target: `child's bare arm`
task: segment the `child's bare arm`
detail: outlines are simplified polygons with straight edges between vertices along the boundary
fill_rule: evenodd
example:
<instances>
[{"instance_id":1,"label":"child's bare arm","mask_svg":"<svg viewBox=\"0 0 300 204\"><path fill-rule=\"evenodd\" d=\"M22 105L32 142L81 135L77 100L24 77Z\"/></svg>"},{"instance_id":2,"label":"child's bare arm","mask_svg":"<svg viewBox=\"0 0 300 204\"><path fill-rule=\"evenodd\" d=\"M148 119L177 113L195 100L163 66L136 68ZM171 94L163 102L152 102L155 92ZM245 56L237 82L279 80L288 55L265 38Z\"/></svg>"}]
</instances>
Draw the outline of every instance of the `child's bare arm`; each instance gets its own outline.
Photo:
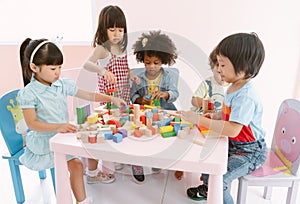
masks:
<instances>
[{"instance_id":1,"label":"child's bare arm","mask_svg":"<svg viewBox=\"0 0 300 204\"><path fill-rule=\"evenodd\" d=\"M138 85L140 84L140 78L138 76L134 75L131 74L130 76L130 80L134 82Z\"/></svg>"},{"instance_id":2,"label":"child's bare arm","mask_svg":"<svg viewBox=\"0 0 300 204\"><path fill-rule=\"evenodd\" d=\"M79 89L78 90L75 96L79 98L84 99L89 101L102 102L112 102L119 107L123 106L121 105L126 105L126 102L122 99L119 98L106 95L105 94L95 93L90 92Z\"/></svg>"},{"instance_id":3,"label":"child's bare arm","mask_svg":"<svg viewBox=\"0 0 300 204\"><path fill-rule=\"evenodd\" d=\"M215 132L220 134L221 135L231 137L236 137L240 132L243 126L243 125L238 123L229 121L217 120L212 119L202 116L196 114L195 112L191 111L182 111L182 118L184 121L188 121L194 124L202 125L203 126L207 127Z\"/></svg>"},{"instance_id":4,"label":"child's bare arm","mask_svg":"<svg viewBox=\"0 0 300 204\"><path fill-rule=\"evenodd\" d=\"M222 118L222 113L220 110L219 112L207 113L203 114L203 116L211 119L217 120L221 120Z\"/></svg>"},{"instance_id":5,"label":"child's bare arm","mask_svg":"<svg viewBox=\"0 0 300 204\"><path fill-rule=\"evenodd\" d=\"M193 96L191 102L194 107L201 108L203 103L203 99L199 97Z\"/></svg>"},{"instance_id":6,"label":"child's bare arm","mask_svg":"<svg viewBox=\"0 0 300 204\"><path fill-rule=\"evenodd\" d=\"M104 67L101 67L98 65L96 63L98 59L102 59L108 56L108 51L102 46L96 46L91 55L85 63L84 62L83 68L89 71L94 72L100 73L100 75L104 76L104 79L108 81L110 83L114 84L116 83L116 79L115 75L111 72L107 71Z\"/></svg>"},{"instance_id":7,"label":"child's bare arm","mask_svg":"<svg viewBox=\"0 0 300 204\"><path fill-rule=\"evenodd\" d=\"M137 76L132 74L131 70L129 68L129 72L130 80L138 85L140 84L140 78Z\"/></svg>"},{"instance_id":8,"label":"child's bare arm","mask_svg":"<svg viewBox=\"0 0 300 204\"><path fill-rule=\"evenodd\" d=\"M36 113L34 108L25 108L27 109L22 109L23 111L24 118L29 129L32 130L42 132L57 132L64 133L73 132L77 132L77 128L75 125L66 123L59 124L43 122L37 120Z\"/></svg>"}]
</instances>

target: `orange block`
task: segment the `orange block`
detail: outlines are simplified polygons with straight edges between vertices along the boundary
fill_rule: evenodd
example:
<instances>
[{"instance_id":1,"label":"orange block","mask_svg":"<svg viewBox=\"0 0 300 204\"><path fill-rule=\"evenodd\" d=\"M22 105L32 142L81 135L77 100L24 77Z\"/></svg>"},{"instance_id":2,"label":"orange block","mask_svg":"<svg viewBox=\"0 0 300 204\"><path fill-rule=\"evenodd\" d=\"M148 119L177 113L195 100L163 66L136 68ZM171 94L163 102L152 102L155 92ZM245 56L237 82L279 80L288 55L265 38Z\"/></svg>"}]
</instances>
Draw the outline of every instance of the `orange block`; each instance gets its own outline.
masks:
<instances>
[{"instance_id":1,"label":"orange block","mask_svg":"<svg viewBox=\"0 0 300 204\"><path fill-rule=\"evenodd\" d=\"M138 128L134 130L133 135L136 137L140 138L142 135L142 134L139 130Z\"/></svg>"},{"instance_id":2,"label":"orange block","mask_svg":"<svg viewBox=\"0 0 300 204\"><path fill-rule=\"evenodd\" d=\"M116 127L119 128L123 125L122 124L120 121L115 121Z\"/></svg>"},{"instance_id":3,"label":"orange block","mask_svg":"<svg viewBox=\"0 0 300 204\"><path fill-rule=\"evenodd\" d=\"M197 127L200 132L203 136L208 133L212 131L213 130L208 129L207 127L203 126L197 124Z\"/></svg>"},{"instance_id":4,"label":"orange block","mask_svg":"<svg viewBox=\"0 0 300 204\"><path fill-rule=\"evenodd\" d=\"M158 113L153 113L153 117L152 120L155 121L159 121L159 117Z\"/></svg>"},{"instance_id":5,"label":"orange block","mask_svg":"<svg viewBox=\"0 0 300 204\"><path fill-rule=\"evenodd\" d=\"M152 135L156 134L156 130L153 126L149 126L148 129L152 131Z\"/></svg>"},{"instance_id":6,"label":"orange block","mask_svg":"<svg viewBox=\"0 0 300 204\"><path fill-rule=\"evenodd\" d=\"M200 132L204 130L209 130L207 127L203 126L197 124L197 127Z\"/></svg>"}]
</instances>

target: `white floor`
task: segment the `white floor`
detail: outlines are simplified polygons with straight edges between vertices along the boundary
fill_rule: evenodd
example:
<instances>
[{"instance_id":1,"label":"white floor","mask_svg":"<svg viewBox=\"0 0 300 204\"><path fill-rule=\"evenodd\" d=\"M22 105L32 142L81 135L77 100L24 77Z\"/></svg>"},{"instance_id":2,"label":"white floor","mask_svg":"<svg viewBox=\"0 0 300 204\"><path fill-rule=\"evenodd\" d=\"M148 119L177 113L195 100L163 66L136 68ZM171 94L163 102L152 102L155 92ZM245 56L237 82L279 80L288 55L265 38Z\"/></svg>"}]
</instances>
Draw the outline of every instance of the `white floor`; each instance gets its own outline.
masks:
<instances>
[{"instance_id":1,"label":"white floor","mask_svg":"<svg viewBox=\"0 0 300 204\"><path fill-rule=\"evenodd\" d=\"M86 184L87 194L93 197L94 203L109 204L131 203L148 204L159 204L206 203L191 200L186 195L186 188L200 184L199 178L199 174L186 173L184 179L180 181L176 180L172 171L163 170L160 174L146 174L151 172L149 168L145 168L146 176L146 183L139 185L133 182L130 172L130 165L125 165L124 169L116 172L116 181L111 184ZM30 171L25 167L21 165L21 171L25 196L25 204L54 204L56 200L53 190L50 173L48 170L48 177L44 180L39 180L37 172ZM263 187L250 187L247 196L247 204L271 204L280 204L285 203L287 188L274 188L271 200L266 200L262 199ZM16 203L8 164L6 160L0 159L0 178L1 184L0 199L0 203L7 204ZM0 151L2 155L6 151L6 147L1 136L0 141ZM234 181L232 185L232 194L236 199L237 189L237 181ZM298 192L298 198L297 203L300 203L300 195Z\"/></svg>"}]
</instances>

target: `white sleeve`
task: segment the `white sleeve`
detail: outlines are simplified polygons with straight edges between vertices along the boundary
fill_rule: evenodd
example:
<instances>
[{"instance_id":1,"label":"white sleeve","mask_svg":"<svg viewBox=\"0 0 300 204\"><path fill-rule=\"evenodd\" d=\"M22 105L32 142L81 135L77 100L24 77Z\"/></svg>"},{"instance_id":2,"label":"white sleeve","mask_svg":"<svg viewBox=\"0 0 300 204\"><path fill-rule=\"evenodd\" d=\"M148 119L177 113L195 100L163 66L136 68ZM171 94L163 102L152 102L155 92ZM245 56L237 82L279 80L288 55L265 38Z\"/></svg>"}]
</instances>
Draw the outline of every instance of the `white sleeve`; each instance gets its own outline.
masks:
<instances>
[{"instance_id":1,"label":"white sleeve","mask_svg":"<svg viewBox=\"0 0 300 204\"><path fill-rule=\"evenodd\" d=\"M204 98L208 97L208 87L205 81L205 80L201 82L197 89L194 93L193 96L196 97Z\"/></svg>"}]
</instances>

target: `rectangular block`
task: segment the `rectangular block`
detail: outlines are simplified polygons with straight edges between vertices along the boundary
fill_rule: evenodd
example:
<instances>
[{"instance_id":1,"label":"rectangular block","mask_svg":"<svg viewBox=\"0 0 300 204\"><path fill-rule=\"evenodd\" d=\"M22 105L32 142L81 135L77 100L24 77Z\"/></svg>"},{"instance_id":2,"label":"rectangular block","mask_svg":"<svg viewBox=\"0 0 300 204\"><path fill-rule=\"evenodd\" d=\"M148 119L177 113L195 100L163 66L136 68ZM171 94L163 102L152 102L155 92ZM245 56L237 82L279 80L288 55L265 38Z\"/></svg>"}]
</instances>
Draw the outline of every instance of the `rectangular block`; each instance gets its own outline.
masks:
<instances>
[{"instance_id":1,"label":"rectangular block","mask_svg":"<svg viewBox=\"0 0 300 204\"><path fill-rule=\"evenodd\" d=\"M161 134L163 138L166 138L176 136L176 133L174 132L165 132Z\"/></svg>"},{"instance_id":2,"label":"rectangular block","mask_svg":"<svg viewBox=\"0 0 300 204\"><path fill-rule=\"evenodd\" d=\"M122 134L118 133L117 133L113 135L113 141L117 143L121 142L123 139L123 138Z\"/></svg>"}]
</instances>

